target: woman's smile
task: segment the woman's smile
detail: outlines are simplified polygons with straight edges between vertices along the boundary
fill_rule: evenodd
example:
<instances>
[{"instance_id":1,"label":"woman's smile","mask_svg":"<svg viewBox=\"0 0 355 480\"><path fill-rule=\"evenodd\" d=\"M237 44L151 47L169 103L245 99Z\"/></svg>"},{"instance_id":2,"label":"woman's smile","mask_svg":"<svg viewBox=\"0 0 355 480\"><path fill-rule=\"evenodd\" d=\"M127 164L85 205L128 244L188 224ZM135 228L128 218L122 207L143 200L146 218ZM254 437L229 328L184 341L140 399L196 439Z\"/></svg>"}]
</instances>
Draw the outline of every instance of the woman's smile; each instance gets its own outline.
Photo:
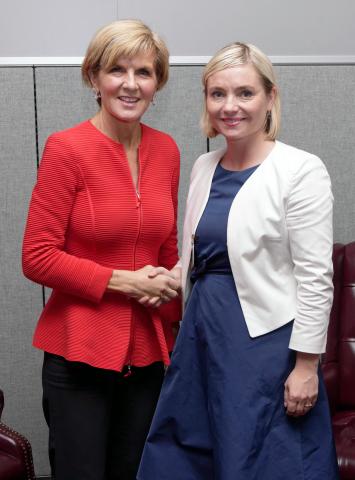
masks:
<instances>
[{"instance_id":1,"label":"woman's smile","mask_svg":"<svg viewBox=\"0 0 355 480\"><path fill-rule=\"evenodd\" d=\"M230 127L234 127L240 125L240 124L245 118L240 117L230 118L226 117L221 119L226 125Z\"/></svg>"}]
</instances>

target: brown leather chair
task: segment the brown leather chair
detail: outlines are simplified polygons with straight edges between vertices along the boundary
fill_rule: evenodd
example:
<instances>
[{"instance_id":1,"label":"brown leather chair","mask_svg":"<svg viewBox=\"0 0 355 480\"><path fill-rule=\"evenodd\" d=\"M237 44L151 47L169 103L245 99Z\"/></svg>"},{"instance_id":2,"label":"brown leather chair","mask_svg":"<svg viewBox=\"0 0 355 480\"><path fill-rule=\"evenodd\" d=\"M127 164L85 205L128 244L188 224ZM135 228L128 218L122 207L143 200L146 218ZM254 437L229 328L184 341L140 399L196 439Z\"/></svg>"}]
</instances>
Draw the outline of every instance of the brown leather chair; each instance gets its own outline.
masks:
<instances>
[{"instance_id":1,"label":"brown leather chair","mask_svg":"<svg viewBox=\"0 0 355 480\"><path fill-rule=\"evenodd\" d=\"M334 284L334 300L329 324L327 348L322 360L322 367L328 394L332 417L333 428L336 447L341 480L355 480L355 474L355 242L345 245L335 243L333 252L334 274L333 280Z\"/></svg>"},{"instance_id":2,"label":"brown leather chair","mask_svg":"<svg viewBox=\"0 0 355 480\"><path fill-rule=\"evenodd\" d=\"M2 391L0 390L0 480L35 480L35 476L33 464L31 447L29 441L23 436L3 423L1 420L1 416L4 405L4 396Z\"/></svg>"}]
</instances>

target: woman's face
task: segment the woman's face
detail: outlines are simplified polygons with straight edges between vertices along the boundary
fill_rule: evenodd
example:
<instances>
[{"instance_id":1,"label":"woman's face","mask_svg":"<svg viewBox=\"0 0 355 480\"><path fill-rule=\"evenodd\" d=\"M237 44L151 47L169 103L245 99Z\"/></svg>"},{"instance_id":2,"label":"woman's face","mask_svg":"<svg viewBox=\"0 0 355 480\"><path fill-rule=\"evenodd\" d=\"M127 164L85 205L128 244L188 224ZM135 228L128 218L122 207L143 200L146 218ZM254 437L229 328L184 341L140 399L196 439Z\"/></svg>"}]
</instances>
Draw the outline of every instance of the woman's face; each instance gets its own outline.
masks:
<instances>
[{"instance_id":1,"label":"woman's face","mask_svg":"<svg viewBox=\"0 0 355 480\"><path fill-rule=\"evenodd\" d=\"M121 122L130 123L134 123L139 122L152 100L157 88L157 79L155 69L155 55L152 53L148 54L141 54L131 58L122 57L118 59L117 64L108 71L100 70L92 79L93 86L100 92L101 98L101 111Z\"/></svg>"},{"instance_id":2,"label":"woman's face","mask_svg":"<svg viewBox=\"0 0 355 480\"><path fill-rule=\"evenodd\" d=\"M275 93L274 89L267 95L259 75L254 67L250 64L246 64L235 67L227 68L211 75L207 80L206 97L206 105L209 116L210 122L217 132L223 135L227 141L254 140L258 137L264 137L265 124L267 113L271 109L274 99Z\"/></svg>"}]
</instances>

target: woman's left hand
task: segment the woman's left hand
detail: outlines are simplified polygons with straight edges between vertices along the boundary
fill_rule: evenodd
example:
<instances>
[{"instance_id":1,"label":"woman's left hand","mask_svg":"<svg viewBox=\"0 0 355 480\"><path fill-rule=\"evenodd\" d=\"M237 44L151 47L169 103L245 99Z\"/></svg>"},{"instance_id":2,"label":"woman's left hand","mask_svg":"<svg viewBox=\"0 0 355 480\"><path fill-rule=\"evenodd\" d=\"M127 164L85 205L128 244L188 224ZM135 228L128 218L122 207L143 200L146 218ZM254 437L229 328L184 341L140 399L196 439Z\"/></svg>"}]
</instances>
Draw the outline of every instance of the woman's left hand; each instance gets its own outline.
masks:
<instances>
[{"instance_id":1,"label":"woman's left hand","mask_svg":"<svg viewBox=\"0 0 355 480\"><path fill-rule=\"evenodd\" d=\"M295 367L290 374L285 383L284 398L284 404L287 414L296 417L304 415L313 407L317 399L318 393L318 386L319 382L318 377L318 373L319 355L300 352L298 352Z\"/></svg>"}]
</instances>

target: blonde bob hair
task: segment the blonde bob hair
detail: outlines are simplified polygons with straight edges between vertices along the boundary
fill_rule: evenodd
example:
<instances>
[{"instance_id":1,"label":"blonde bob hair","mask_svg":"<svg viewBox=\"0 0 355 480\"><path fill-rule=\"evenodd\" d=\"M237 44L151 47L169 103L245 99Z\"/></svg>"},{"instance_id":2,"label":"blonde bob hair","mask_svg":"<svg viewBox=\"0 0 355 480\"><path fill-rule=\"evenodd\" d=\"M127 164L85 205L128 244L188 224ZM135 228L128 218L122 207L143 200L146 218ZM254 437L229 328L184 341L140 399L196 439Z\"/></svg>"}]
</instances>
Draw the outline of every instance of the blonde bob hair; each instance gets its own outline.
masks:
<instances>
[{"instance_id":1,"label":"blonde bob hair","mask_svg":"<svg viewBox=\"0 0 355 480\"><path fill-rule=\"evenodd\" d=\"M202 81L204 89L204 106L201 121L201 127L204 133L210 138L217 136L219 132L216 131L211 124L207 108L206 102L207 84L209 77L215 73L225 69L247 64L251 65L255 68L261 79L266 94L269 94L275 86L275 96L273 105L265 123L265 131L267 140L275 140L279 131L280 127L281 114L280 109L280 100L274 70L271 62L267 56L254 45L236 42L226 46L217 52L210 60L205 67L203 71Z\"/></svg>"},{"instance_id":2,"label":"blonde bob hair","mask_svg":"<svg viewBox=\"0 0 355 480\"><path fill-rule=\"evenodd\" d=\"M169 52L166 45L162 39L146 25L139 20L123 20L119 21L115 21L101 28L94 36L89 45L81 67L82 79L87 86L92 87L91 76L97 74L99 70L109 71L115 65L120 57L126 57L131 58L137 55L154 53L156 55L155 62L155 71L157 78L157 90L159 90L166 84L169 74Z\"/></svg>"}]
</instances>

